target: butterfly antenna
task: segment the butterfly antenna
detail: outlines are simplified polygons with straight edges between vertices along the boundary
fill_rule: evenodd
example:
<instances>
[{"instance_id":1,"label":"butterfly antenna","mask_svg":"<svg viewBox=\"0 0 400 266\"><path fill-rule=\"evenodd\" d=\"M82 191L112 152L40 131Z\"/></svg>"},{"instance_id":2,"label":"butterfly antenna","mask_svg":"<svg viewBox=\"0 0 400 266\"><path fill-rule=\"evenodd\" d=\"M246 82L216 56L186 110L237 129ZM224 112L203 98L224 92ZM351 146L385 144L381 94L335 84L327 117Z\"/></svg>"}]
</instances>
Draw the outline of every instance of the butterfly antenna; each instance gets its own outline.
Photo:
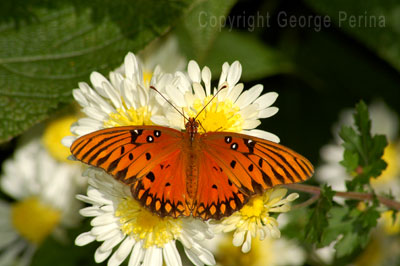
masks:
<instances>
[{"instance_id":1,"label":"butterfly antenna","mask_svg":"<svg viewBox=\"0 0 400 266\"><path fill-rule=\"evenodd\" d=\"M210 100L198 113L195 118L196 121L197 118L206 108L213 100L218 94L221 91L226 88L227 88L227 85L225 85L220 88L218 90L215 94Z\"/></svg>"},{"instance_id":2,"label":"butterfly antenna","mask_svg":"<svg viewBox=\"0 0 400 266\"><path fill-rule=\"evenodd\" d=\"M150 89L152 89L161 95L162 98L167 102L180 114L188 121L190 120L185 116L183 112L182 112L173 104L159 91L153 86L150 86Z\"/></svg>"},{"instance_id":3,"label":"butterfly antenna","mask_svg":"<svg viewBox=\"0 0 400 266\"><path fill-rule=\"evenodd\" d=\"M204 131L205 133L206 131L206 130L203 126L199 120L197 120L197 121L201 127Z\"/></svg>"}]
</instances>

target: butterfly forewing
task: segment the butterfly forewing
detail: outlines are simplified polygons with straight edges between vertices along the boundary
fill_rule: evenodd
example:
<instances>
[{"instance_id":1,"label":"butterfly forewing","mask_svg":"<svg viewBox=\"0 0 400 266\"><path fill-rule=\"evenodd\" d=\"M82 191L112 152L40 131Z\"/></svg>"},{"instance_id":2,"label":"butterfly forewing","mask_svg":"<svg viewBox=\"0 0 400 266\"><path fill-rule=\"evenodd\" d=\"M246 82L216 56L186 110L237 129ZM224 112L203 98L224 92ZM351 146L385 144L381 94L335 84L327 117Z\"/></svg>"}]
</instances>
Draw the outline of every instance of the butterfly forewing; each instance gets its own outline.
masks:
<instances>
[{"instance_id":1,"label":"butterfly forewing","mask_svg":"<svg viewBox=\"0 0 400 266\"><path fill-rule=\"evenodd\" d=\"M221 132L211 132L201 136L203 137L204 149L208 150L210 154L213 154L216 161L220 166L228 175L232 182L237 185L239 190L248 195L259 194L268 189L277 185L294 183L304 181L313 175L313 167L309 161L301 155L282 145L262 139L237 133ZM240 184L234 182L238 180Z\"/></svg>"},{"instance_id":2,"label":"butterfly forewing","mask_svg":"<svg viewBox=\"0 0 400 266\"><path fill-rule=\"evenodd\" d=\"M72 154L80 161L101 168L118 180L130 185L133 197L138 200L147 208L162 216L188 216L192 213L188 208L190 204L185 196L186 192L185 162L182 152L182 141L184 137L182 132L172 129L154 126L127 126L100 130L81 137L74 142L71 147Z\"/></svg>"}]
</instances>

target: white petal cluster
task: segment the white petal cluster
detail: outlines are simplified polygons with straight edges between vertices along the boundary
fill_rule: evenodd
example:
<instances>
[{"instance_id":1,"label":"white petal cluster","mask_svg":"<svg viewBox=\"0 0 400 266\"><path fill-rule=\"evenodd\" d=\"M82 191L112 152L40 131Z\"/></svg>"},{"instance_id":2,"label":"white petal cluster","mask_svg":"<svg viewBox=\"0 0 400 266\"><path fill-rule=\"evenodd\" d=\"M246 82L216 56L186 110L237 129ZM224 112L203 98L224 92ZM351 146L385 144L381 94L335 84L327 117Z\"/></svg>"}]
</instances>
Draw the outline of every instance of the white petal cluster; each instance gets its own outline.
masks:
<instances>
[{"instance_id":1,"label":"white petal cluster","mask_svg":"<svg viewBox=\"0 0 400 266\"><path fill-rule=\"evenodd\" d=\"M288 190L281 188L276 189L271 189L264 193L264 195L252 198L242 209L225 218L220 222L215 225L214 229L216 233L223 232L225 233L234 231L233 240L233 246L242 246L242 252L246 253L250 251L251 247L252 238L258 238L263 241L266 238L280 238L280 231L278 227L278 223L275 218L270 216L270 213L280 213L290 211L290 203L299 197L298 193L293 193L284 198Z\"/></svg>"},{"instance_id":2,"label":"white petal cluster","mask_svg":"<svg viewBox=\"0 0 400 266\"><path fill-rule=\"evenodd\" d=\"M70 164L58 162L45 150L39 139L35 139L18 148L13 158L8 160L3 165L4 173L1 179L1 187L4 192L16 200L22 200L31 197L37 197L42 202L62 212L61 223L68 226L76 224L79 219L79 215L77 215L77 211L81 205L74 197L78 191L77 178L81 176L81 168L77 165L71 166Z\"/></svg>"},{"instance_id":3,"label":"white petal cluster","mask_svg":"<svg viewBox=\"0 0 400 266\"><path fill-rule=\"evenodd\" d=\"M81 203L74 197L79 190L78 179L81 175L81 166L61 162L52 157L43 146L39 138L35 138L24 144L17 149L13 157L5 161L3 165L3 174L1 178L1 190L16 201L12 203L0 201L0 265L28 265L39 243L33 242L46 237L51 233L60 233L67 227L75 226L80 220L78 213ZM18 204L25 206L25 212L27 206L43 209L39 212L42 216L33 217L28 215L39 214L36 210L21 213L15 210ZM27 223L25 232L17 231L21 228L14 225L16 221L20 224ZM50 209L50 215L56 212L56 219L46 217L46 208ZM46 229L38 233L31 230L37 230L36 225ZM27 233L34 236L34 240L26 238ZM29 206L30 201L38 204ZM49 225L47 219L51 220Z\"/></svg>"},{"instance_id":4,"label":"white petal cluster","mask_svg":"<svg viewBox=\"0 0 400 266\"><path fill-rule=\"evenodd\" d=\"M108 265L119 265L129 258L128 263L129 266L138 265L156 266L165 264L169 266L182 265L181 259L176 246L176 241L181 242L188 257L195 265L213 265L215 262L213 255L199 243L204 240L213 236L206 223L190 218L180 219L166 218L167 221L152 214L146 217L154 219L160 223L167 223L165 231L159 232L156 227L154 232L145 231L138 233L132 233L128 234L123 229L131 226L131 224L139 220L141 215L149 215L147 210L137 204L137 212L127 221L123 221L118 215L118 209L122 202L128 198L133 201L128 187L118 182L100 170L91 169L87 171L89 178L89 185L87 196L80 195L79 199L91 205L81 210L82 215L88 217L93 217L91 224L93 227L91 231L81 234L76 240L76 244L82 246L94 241L103 242L95 252L95 259L97 263L102 262L109 258ZM169 234L169 230L173 231L174 237L161 242L153 243L154 239L163 234ZM140 226L140 222L134 225ZM146 222L151 223L148 219Z\"/></svg>"},{"instance_id":5,"label":"white petal cluster","mask_svg":"<svg viewBox=\"0 0 400 266\"><path fill-rule=\"evenodd\" d=\"M202 70L195 61L190 61L188 65L187 74L180 72L175 73L174 83L165 87L165 94L175 107L186 112L190 116L196 116L201 111L204 112L197 118L207 131L225 131L238 132L270 140L275 142L279 142L279 138L274 134L261 130L255 128L261 124L260 119L270 117L278 112L278 107L270 107L276 100L278 96L276 92L271 92L261 95L264 86L258 84L243 92L244 86L242 83L238 83L240 79L242 71L241 65L237 60L231 65L224 63L222 67L222 72L217 87L212 88L211 83L211 71L206 65ZM174 128L181 129L185 128L185 119L169 104L158 97L161 103L164 103L165 116L164 119L158 117L159 124L166 125ZM216 94L218 90L222 90L218 94L216 99L211 102L212 96ZM223 119L227 120L226 124L220 124ZM209 104L204 111L201 110L208 104ZM223 117L215 113L223 113Z\"/></svg>"}]
</instances>

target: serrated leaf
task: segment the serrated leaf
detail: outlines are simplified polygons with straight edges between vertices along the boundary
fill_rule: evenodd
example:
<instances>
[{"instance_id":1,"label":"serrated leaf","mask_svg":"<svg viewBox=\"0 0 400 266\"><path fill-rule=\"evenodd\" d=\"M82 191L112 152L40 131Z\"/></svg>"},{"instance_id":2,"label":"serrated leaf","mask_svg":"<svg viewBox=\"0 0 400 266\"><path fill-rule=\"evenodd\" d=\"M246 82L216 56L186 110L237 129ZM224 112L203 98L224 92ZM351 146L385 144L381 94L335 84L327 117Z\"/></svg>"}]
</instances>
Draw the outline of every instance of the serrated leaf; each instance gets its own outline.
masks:
<instances>
[{"instance_id":1,"label":"serrated leaf","mask_svg":"<svg viewBox=\"0 0 400 266\"><path fill-rule=\"evenodd\" d=\"M386 163L382 159L384 150L387 145L386 137L382 135L376 135L372 137L370 132L371 128L371 123L366 104L362 101L356 105L356 111L354 114L354 123L357 129L357 133L352 127L343 126L339 134L344 141L343 146L345 148L343 161L340 162L346 168L347 172L352 173L356 170L357 176L345 184L349 190L355 190L364 191L364 185L369 183L370 178L379 176L386 167ZM357 167L361 167L358 170Z\"/></svg>"},{"instance_id":2,"label":"serrated leaf","mask_svg":"<svg viewBox=\"0 0 400 266\"><path fill-rule=\"evenodd\" d=\"M325 185L321 191L321 193L316 205L312 211L309 222L306 227L305 232L305 240L310 243L315 244L315 243L319 245L322 242L324 231L328 226L329 222L328 221L328 213L332 206L332 199L335 193L329 186Z\"/></svg>"},{"instance_id":3,"label":"serrated leaf","mask_svg":"<svg viewBox=\"0 0 400 266\"><path fill-rule=\"evenodd\" d=\"M350 220L345 218L348 215L349 209L347 206L341 206L339 207L332 207L329 212L329 224L325 230L322 236L322 240L320 244L321 247L326 246L328 246L333 241L337 240L339 235L346 232L351 232L352 230L352 225Z\"/></svg>"},{"instance_id":4,"label":"serrated leaf","mask_svg":"<svg viewBox=\"0 0 400 266\"><path fill-rule=\"evenodd\" d=\"M12 24L2 25L0 39L0 118L0 141L7 140L47 117L61 106L71 101L71 90L76 87L79 81L87 81L91 72L95 70L105 74L122 63L124 55L129 51L137 51L149 42L167 30L189 8L190 0L163 1L132 1L126 8L122 8L126 1L120 1L106 2L102 5L95 5L97 2L80 2L83 6L79 6L75 9L71 6L64 6L57 9L31 9L37 21L21 24L17 30ZM102 15L98 21L94 22L92 18L96 12ZM92 3L97 9L90 9ZM126 26L132 21L137 22ZM121 15L127 16L121 20Z\"/></svg>"},{"instance_id":5,"label":"serrated leaf","mask_svg":"<svg viewBox=\"0 0 400 266\"><path fill-rule=\"evenodd\" d=\"M342 239L335 245L336 252L336 256L340 258L341 257L345 257L343 256L349 255L356 249L359 243L359 235L349 232L348 234L344 235Z\"/></svg>"},{"instance_id":6,"label":"serrated leaf","mask_svg":"<svg viewBox=\"0 0 400 266\"><path fill-rule=\"evenodd\" d=\"M358 153L352 151L348 149L347 148L344 152L343 159L340 163L342 165L346 168L347 172L351 172L355 171L359 164L359 157Z\"/></svg>"},{"instance_id":7,"label":"serrated leaf","mask_svg":"<svg viewBox=\"0 0 400 266\"><path fill-rule=\"evenodd\" d=\"M361 145L361 141L358 135L355 130L351 127L347 126L342 126L341 131L340 129L339 135L344 141L343 145L345 149L355 152L360 152L362 149Z\"/></svg>"},{"instance_id":8,"label":"serrated leaf","mask_svg":"<svg viewBox=\"0 0 400 266\"><path fill-rule=\"evenodd\" d=\"M369 138L371 134L370 135L371 126L371 122L369 118L368 108L364 101L360 101L356 106L356 111L354 114L354 120L358 130L361 136L365 138ZM364 141L365 143L369 140L365 139Z\"/></svg>"},{"instance_id":9,"label":"serrated leaf","mask_svg":"<svg viewBox=\"0 0 400 266\"><path fill-rule=\"evenodd\" d=\"M372 145L370 149L369 156L373 158L380 158L383 156L384 152L384 150L388 144L388 142L386 136L382 135L375 135L372 139Z\"/></svg>"},{"instance_id":10,"label":"serrated leaf","mask_svg":"<svg viewBox=\"0 0 400 266\"><path fill-rule=\"evenodd\" d=\"M214 45L209 52L205 64L211 68L215 77L221 74L221 67L224 62L232 63L233 61L238 60L243 66L242 80L254 80L282 73L287 73L293 71L293 63L278 50L269 46L252 34L240 32L223 30L216 40Z\"/></svg>"}]
</instances>

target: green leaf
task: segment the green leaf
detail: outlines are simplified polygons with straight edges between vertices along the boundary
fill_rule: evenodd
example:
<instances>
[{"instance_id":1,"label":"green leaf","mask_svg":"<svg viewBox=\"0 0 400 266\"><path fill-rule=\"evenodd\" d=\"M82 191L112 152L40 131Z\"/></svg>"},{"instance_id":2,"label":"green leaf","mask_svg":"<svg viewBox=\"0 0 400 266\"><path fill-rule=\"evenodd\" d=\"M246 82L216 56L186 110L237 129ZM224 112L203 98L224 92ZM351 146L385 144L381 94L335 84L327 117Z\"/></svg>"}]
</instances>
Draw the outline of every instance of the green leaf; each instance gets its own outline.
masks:
<instances>
[{"instance_id":1,"label":"green leaf","mask_svg":"<svg viewBox=\"0 0 400 266\"><path fill-rule=\"evenodd\" d=\"M342 206L338 207L332 207L329 211L328 217L330 217L329 221L329 225L325 230L322 236L321 246L327 246L333 241L337 240L338 236L342 233L351 232L352 230L352 226L351 221L350 221L345 217L347 216L349 211L349 207L345 206Z\"/></svg>"},{"instance_id":2,"label":"green leaf","mask_svg":"<svg viewBox=\"0 0 400 266\"><path fill-rule=\"evenodd\" d=\"M368 2L361 0L348 1L344 0L321 1L319 0L305 0L309 5L319 13L328 15L338 28L346 32L361 42L400 71L400 50L397 48L400 47L400 22L399 18L400 2L396 0L389 0L384 2L377 0L369 0Z\"/></svg>"},{"instance_id":3,"label":"green leaf","mask_svg":"<svg viewBox=\"0 0 400 266\"><path fill-rule=\"evenodd\" d=\"M344 207L342 214L345 213L340 219L335 222L330 220L328 232L336 232L336 236L342 235L342 238L336 243L335 247L337 251L336 256L340 258L351 254L359 248L363 248L368 244L371 229L377 225L377 221L381 214L376 209L379 205L379 203L375 197L372 205L363 210L359 210L358 208L354 208ZM332 211L331 216L335 215Z\"/></svg>"},{"instance_id":4,"label":"green leaf","mask_svg":"<svg viewBox=\"0 0 400 266\"><path fill-rule=\"evenodd\" d=\"M229 0L225 1L215 0L205 0L203 1L198 1L196 5L192 8L190 12L183 20L177 28L177 33L181 48L189 59L197 60L201 64L203 64L208 52L212 46L218 34L221 30L225 22L224 21L232 6L235 4L236 0Z\"/></svg>"},{"instance_id":5,"label":"green leaf","mask_svg":"<svg viewBox=\"0 0 400 266\"><path fill-rule=\"evenodd\" d=\"M253 34L233 31L224 30L218 37L214 45L209 52L205 64L210 67L213 72L214 77L220 75L223 63L227 62L231 63L237 59L243 66L242 80L254 80L273 75L291 72L293 69L293 65L291 61L283 55L280 51L265 44Z\"/></svg>"},{"instance_id":6,"label":"green leaf","mask_svg":"<svg viewBox=\"0 0 400 266\"><path fill-rule=\"evenodd\" d=\"M356 110L354 114L354 123L358 132L357 132L351 127L343 126L339 134L344 141L343 145L345 149L344 154L344 158L341 163L351 175L356 170L357 176L351 181L347 183L348 189L352 190L354 189L363 191L363 185L368 184L371 177L378 177L387 165L382 158L387 142L386 137L382 135L376 135L372 137L370 132L371 128L371 122L369 118L368 109L366 105L363 101L356 105ZM360 166L360 170L356 168Z\"/></svg>"},{"instance_id":7,"label":"green leaf","mask_svg":"<svg viewBox=\"0 0 400 266\"><path fill-rule=\"evenodd\" d=\"M22 23L17 30L13 24L1 25L0 46L0 109L0 141L5 141L22 132L31 126L46 118L60 107L71 101L71 90L76 87L79 81L87 81L91 72L96 70L105 74L122 63L125 54L129 51L137 51L164 32L189 9L190 0L179 0L171 2L147 1L132 1L125 9L121 4L127 1L105 2L103 5L95 2L81 2L75 9L71 6L62 6L56 9L48 9L42 8L30 9L37 20L29 23ZM95 6L96 8L81 6L86 4Z\"/></svg>"},{"instance_id":8,"label":"green leaf","mask_svg":"<svg viewBox=\"0 0 400 266\"><path fill-rule=\"evenodd\" d=\"M319 245L322 241L324 232L328 225L328 221L329 217L328 214L332 206L332 199L335 193L329 186L325 185L323 189L321 190L321 194L317 202L315 207L312 211L309 222L306 227L305 232L305 240L310 243Z\"/></svg>"},{"instance_id":9,"label":"green leaf","mask_svg":"<svg viewBox=\"0 0 400 266\"><path fill-rule=\"evenodd\" d=\"M358 235L354 233L350 232L346 234L345 234L341 240L335 245L336 252L336 256L340 258L351 254L359 244L359 235Z\"/></svg>"},{"instance_id":10,"label":"green leaf","mask_svg":"<svg viewBox=\"0 0 400 266\"><path fill-rule=\"evenodd\" d=\"M361 153L362 152L362 148L361 141L358 134L357 133L352 127L346 126L342 126L341 130L339 133L339 135L344 141L343 145L345 149L346 149L353 152L357 152Z\"/></svg>"},{"instance_id":11,"label":"green leaf","mask_svg":"<svg viewBox=\"0 0 400 266\"><path fill-rule=\"evenodd\" d=\"M371 123L370 119L369 118L368 108L364 101L360 101L356 106L356 111L354 114L355 125L356 125L360 134L365 138L366 138L370 137Z\"/></svg>"},{"instance_id":12,"label":"green leaf","mask_svg":"<svg viewBox=\"0 0 400 266\"><path fill-rule=\"evenodd\" d=\"M340 163L346 168L347 172L351 173L355 171L359 164L359 157L357 153L352 151L348 149L347 148L344 152L343 159Z\"/></svg>"}]
</instances>

